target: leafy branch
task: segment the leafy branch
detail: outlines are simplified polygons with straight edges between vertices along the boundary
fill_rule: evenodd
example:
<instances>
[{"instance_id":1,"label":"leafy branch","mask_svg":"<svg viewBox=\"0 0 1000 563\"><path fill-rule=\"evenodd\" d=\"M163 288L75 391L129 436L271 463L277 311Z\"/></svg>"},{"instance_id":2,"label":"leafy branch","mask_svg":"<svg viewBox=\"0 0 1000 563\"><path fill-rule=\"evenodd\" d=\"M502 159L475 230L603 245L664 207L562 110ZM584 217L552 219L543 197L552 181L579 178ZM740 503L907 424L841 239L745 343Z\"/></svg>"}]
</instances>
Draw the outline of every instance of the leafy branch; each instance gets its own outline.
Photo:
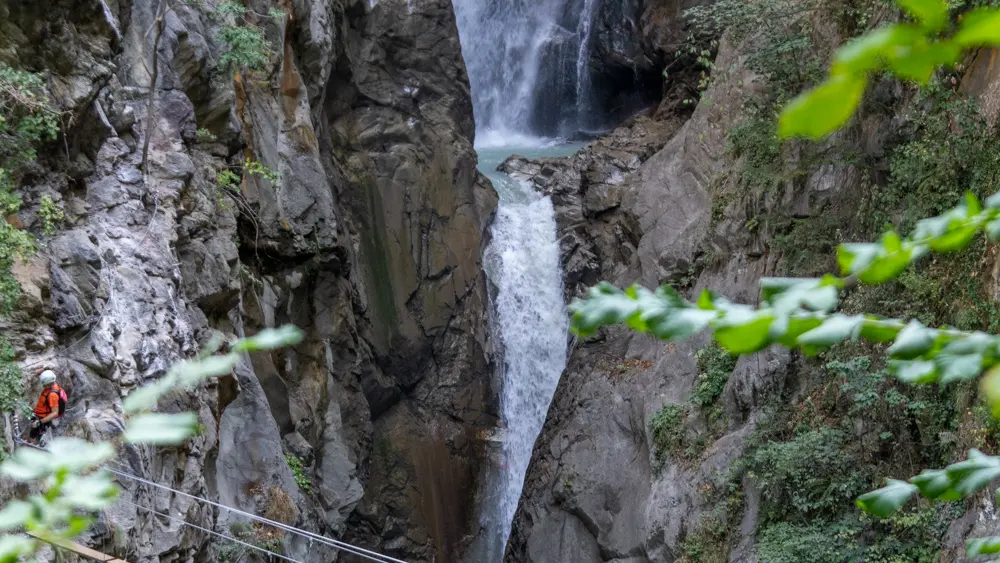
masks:
<instances>
[{"instance_id":1,"label":"leafy branch","mask_svg":"<svg viewBox=\"0 0 1000 563\"><path fill-rule=\"evenodd\" d=\"M856 502L858 506L867 512L883 518L887 517L898 510L916 494L931 500L944 501L955 501L974 495L1000 476L1000 457L986 455L976 449L971 449L967 459L938 470L926 470L906 481L889 479L887 486L859 497ZM985 537L966 540L967 557L1000 554L1000 537ZM1000 500L1000 489L995 492Z\"/></svg>"},{"instance_id":2,"label":"leafy branch","mask_svg":"<svg viewBox=\"0 0 1000 563\"><path fill-rule=\"evenodd\" d=\"M948 3L943 0L896 0L896 4L912 17L913 21L884 26L852 41L837 50L825 81L794 99L782 110L779 120L780 137L799 137L819 139L843 126L855 112L873 74L886 70L900 78L926 85L938 68L956 63L966 49L1000 45L1000 9L980 8L965 14L953 36L944 37L943 33L949 24Z\"/></svg>"},{"instance_id":3,"label":"leafy branch","mask_svg":"<svg viewBox=\"0 0 1000 563\"><path fill-rule=\"evenodd\" d=\"M708 328L719 345L736 354L751 354L776 343L812 355L845 341L863 339L878 343L893 342L887 349L891 374L909 384L946 383L979 378L982 393L995 418L1000 418L1000 337L979 331L963 331L950 327L930 328L918 322L867 315L848 315L836 312L843 291L859 283L877 285L892 280L927 252L955 252L964 249L982 231L992 240L1000 240L1000 193L992 195L983 206L971 192L960 205L941 215L918 222L908 239L890 230L876 243L846 243L838 246L837 261L842 274L813 279L762 278L760 306L734 303L707 290L693 303L667 285L652 291L635 285L624 291L604 282L591 289L588 296L571 303L571 331L584 337L604 326L622 324L668 341L681 340ZM824 82L792 100L779 115L778 133L780 138L801 137L817 140L844 126L857 109L872 75L883 71L925 85L939 67L954 64L966 49L1000 44L1000 9L980 8L960 17L956 31L947 38L944 34L950 23L948 3L941 0L895 0L913 21L879 28L839 48ZM916 494L932 500L953 501L973 495L1000 477L1000 458L973 449L966 460L938 470L926 470L908 481L890 480L886 487L858 497L857 506L879 517L889 516ZM1000 554L1000 537L968 539L966 546L969 557Z\"/></svg>"},{"instance_id":4,"label":"leafy branch","mask_svg":"<svg viewBox=\"0 0 1000 563\"><path fill-rule=\"evenodd\" d=\"M109 442L92 443L78 438L63 437L53 440L47 450L21 448L0 465L0 474L23 483L40 482L43 491L28 498L10 502L0 512L0 531L25 530L44 541L70 540L85 532L93 520L91 515L105 509L113 503L119 492L111 476L102 466L115 455L115 447ZM221 338L211 341L198 359L177 363L164 377L131 393L123 403L124 412L130 417L125 427L124 438L128 444L178 445L196 433L198 418L193 412L167 414L150 412L162 396L175 389L196 386L206 379L230 374L244 352L272 350L300 342L304 333L294 327L286 326L278 329L267 329L252 337L239 340L231 346L228 353L215 355L222 345ZM41 545L37 539L18 533L10 533L0 537L0 562L17 562L35 553Z\"/></svg>"},{"instance_id":5,"label":"leafy branch","mask_svg":"<svg viewBox=\"0 0 1000 563\"><path fill-rule=\"evenodd\" d=\"M624 292L605 282L591 289L588 298L571 303L572 330L583 337L603 326L621 323L666 340L680 340L708 327L720 345L735 354L750 354L776 343L813 355L847 339L894 343L889 348L891 372L900 379L912 383L949 382L974 378L1000 363L1000 337L980 332L961 331L950 327L929 328L914 320L909 322L870 315L848 315L833 312L838 306L841 290L859 283L878 285L896 278L910 264L929 251L954 252L965 248L978 232L985 231L992 240L1000 240L1000 193L988 198L985 209L971 192L962 204L941 215L920 221L911 237L904 239L891 230L877 243L842 243L838 248L838 261L843 275L811 279L787 278L765 278L761 280L761 304L757 307L734 303L705 289L696 302L689 302L668 285L652 291L635 285ZM1000 369L984 378L984 392L993 409L1000 415Z\"/></svg>"}]
</instances>

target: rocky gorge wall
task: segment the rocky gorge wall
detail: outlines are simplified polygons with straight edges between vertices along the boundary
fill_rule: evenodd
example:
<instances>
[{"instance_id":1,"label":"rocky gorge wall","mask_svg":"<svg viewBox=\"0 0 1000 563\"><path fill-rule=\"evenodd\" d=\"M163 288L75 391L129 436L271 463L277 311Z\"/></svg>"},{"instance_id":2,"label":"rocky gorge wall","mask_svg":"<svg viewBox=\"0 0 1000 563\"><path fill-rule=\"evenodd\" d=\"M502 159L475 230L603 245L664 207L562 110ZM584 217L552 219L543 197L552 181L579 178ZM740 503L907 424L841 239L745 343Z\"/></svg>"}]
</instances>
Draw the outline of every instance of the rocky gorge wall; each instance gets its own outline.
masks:
<instances>
[{"instance_id":1,"label":"rocky gorge wall","mask_svg":"<svg viewBox=\"0 0 1000 563\"><path fill-rule=\"evenodd\" d=\"M411 561L454 561L472 519L473 499L458 492L475 489L478 461L475 433L493 423L490 344L485 325L487 297L479 256L497 196L475 167L471 100L450 1L248 1L248 20L261 27L268 42L267 61L259 71L227 69L219 29L241 23L209 1L105 0L39 2L0 1L0 62L43 75L65 117L61 138L18 178L25 205L15 221L41 234L40 201L48 195L65 211L65 221L32 261L15 269L24 292L16 312L2 323L24 366L56 366L72 398L64 433L111 440L122 428L121 398L218 334L230 338L291 322L306 331L306 340L289 350L251 355L227 378L159 405L161 410L192 409L199 413L203 434L181 447L153 450L122 448L118 468L182 491L363 545ZM221 556L205 535L142 512L133 502L227 534L240 524L224 512L126 481L122 502L104 516L86 541L101 548L124 547L131 561L204 561ZM216 175L249 159L277 172L277 177L244 172L237 186L222 186ZM285 539L286 554L302 560L340 561L338 554ZM305 468L292 472L285 454L297 456Z\"/></svg>"},{"instance_id":2,"label":"rocky gorge wall","mask_svg":"<svg viewBox=\"0 0 1000 563\"><path fill-rule=\"evenodd\" d=\"M535 449L505 560L513 562L832 561L860 560L963 561L965 538L997 532L994 500L987 493L963 504L913 507L908 523L859 521L852 498L882 485L886 476L902 478L962 457L968 447L996 448L996 430L978 409L972 386L920 391L892 383L879 372L879 349L840 349L814 360L774 348L737 360L717 354L704 335L672 345L622 329L604 329L592 338L572 340L570 358ZM993 165L970 154L996 155L991 129L996 117L995 51L973 53L926 96L891 80L879 81L848 128L818 146L774 143L774 104L785 77L761 62L761 47L774 38L758 29L740 40L727 33L715 53L713 78L691 114L681 110L669 89L659 110L636 118L571 157L560 159L509 158L501 168L554 198L568 301L602 279L619 286L672 284L690 297L707 288L736 302L757 303L760 277L821 274L836 267L831 259L837 241L871 239L889 221L903 228L952 204L964 188L993 194L1000 178ZM925 317L925 322L995 329L996 253L978 245L967 260L941 257L921 266L929 270L887 288L858 290L844 303L847 310ZM779 65L824 68L831 49L857 31L827 2L789 25L803 30L813 56L774 61ZM870 26L895 15L875 12ZM784 91L802 91L800 82Z\"/></svg>"}]
</instances>

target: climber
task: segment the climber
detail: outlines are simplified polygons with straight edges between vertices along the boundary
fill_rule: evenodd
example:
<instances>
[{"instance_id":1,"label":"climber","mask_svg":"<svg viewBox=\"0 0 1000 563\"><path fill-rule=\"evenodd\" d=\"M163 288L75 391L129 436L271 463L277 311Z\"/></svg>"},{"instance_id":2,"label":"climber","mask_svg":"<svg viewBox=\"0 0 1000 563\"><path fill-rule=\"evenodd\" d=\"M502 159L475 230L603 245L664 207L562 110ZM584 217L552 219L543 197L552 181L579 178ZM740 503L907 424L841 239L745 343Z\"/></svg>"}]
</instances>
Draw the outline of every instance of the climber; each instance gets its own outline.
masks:
<instances>
[{"instance_id":1,"label":"climber","mask_svg":"<svg viewBox=\"0 0 1000 563\"><path fill-rule=\"evenodd\" d=\"M56 375L52 370L46 369L40 374L39 379L43 386L39 399L36 405L30 423L31 429L28 440L33 443L38 444L43 434L52 426L52 422L64 414L68 398L65 391L56 383Z\"/></svg>"}]
</instances>

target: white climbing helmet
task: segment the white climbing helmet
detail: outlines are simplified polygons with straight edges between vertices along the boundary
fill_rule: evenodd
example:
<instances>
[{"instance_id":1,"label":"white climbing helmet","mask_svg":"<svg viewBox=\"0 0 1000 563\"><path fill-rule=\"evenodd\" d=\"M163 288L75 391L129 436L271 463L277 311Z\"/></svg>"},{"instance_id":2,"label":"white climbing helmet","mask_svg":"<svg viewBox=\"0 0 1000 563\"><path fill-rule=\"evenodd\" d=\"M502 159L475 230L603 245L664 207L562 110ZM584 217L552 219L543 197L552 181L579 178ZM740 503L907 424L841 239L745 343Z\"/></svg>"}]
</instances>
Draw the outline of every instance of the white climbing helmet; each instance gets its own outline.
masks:
<instances>
[{"instance_id":1,"label":"white climbing helmet","mask_svg":"<svg viewBox=\"0 0 1000 563\"><path fill-rule=\"evenodd\" d=\"M51 370L44 370L40 375L39 379L43 385L48 385L54 383L56 380L56 374Z\"/></svg>"}]
</instances>

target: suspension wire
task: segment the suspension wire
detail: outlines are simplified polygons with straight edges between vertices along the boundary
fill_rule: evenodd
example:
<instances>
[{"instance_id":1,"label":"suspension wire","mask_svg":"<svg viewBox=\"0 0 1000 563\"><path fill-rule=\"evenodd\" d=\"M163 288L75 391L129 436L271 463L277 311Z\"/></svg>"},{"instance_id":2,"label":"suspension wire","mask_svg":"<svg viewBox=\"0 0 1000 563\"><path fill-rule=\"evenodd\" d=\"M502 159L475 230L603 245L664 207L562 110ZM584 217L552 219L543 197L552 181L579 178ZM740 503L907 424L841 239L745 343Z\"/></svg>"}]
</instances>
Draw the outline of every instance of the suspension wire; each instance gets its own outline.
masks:
<instances>
[{"instance_id":1,"label":"suspension wire","mask_svg":"<svg viewBox=\"0 0 1000 563\"><path fill-rule=\"evenodd\" d=\"M299 561L238 539L203 527L187 521L132 502L125 499L118 499L119 501L179 523L183 525L191 527L226 540L232 542L254 549L275 557L295 563L303 563Z\"/></svg>"},{"instance_id":2,"label":"suspension wire","mask_svg":"<svg viewBox=\"0 0 1000 563\"><path fill-rule=\"evenodd\" d=\"M130 479L201 502L220 508L270 526L298 535L303 536L322 544L342 550L379 563L407 563L404 561L397 559L350 544L329 538L276 521L247 512L165 486L134 475L109 468L105 466L103 467L113 474Z\"/></svg>"},{"instance_id":3,"label":"suspension wire","mask_svg":"<svg viewBox=\"0 0 1000 563\"><path fill-rule=\"evenodd\" d=\"M337 540L332 539L276 521L231 507L154 482L132 474L116 470L104 465L102 468L113 474L164 490L194 500L214 506L220 509L225 510L291 533L302 536L321 544L341 550L378 563L407 563L404 561ZM45 449L17 438L17 442L36 449L46 451Z\"/></svg>"}]
</instances>

